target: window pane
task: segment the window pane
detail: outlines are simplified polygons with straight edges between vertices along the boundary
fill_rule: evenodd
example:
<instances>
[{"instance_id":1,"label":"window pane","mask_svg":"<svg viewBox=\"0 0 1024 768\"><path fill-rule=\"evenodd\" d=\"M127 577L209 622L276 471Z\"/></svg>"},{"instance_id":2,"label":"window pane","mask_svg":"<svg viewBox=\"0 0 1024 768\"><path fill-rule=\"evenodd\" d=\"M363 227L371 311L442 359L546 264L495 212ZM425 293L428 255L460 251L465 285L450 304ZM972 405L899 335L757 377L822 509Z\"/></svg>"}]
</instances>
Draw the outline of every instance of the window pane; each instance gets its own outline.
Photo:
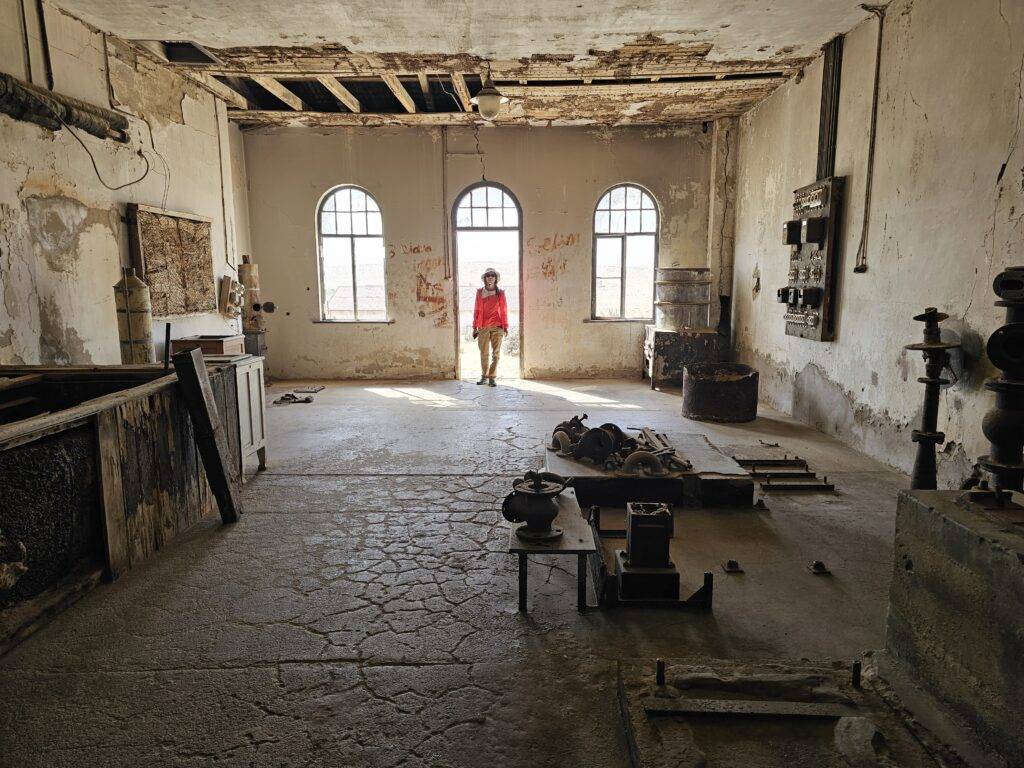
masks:
<instances>
[{"instance_id":1,"label":"window pane","mask_svg":"<svg viewBox=\"0 0 1024 768\"><path fill-rule=\"evenodd\" d=\"M640 232L640 220L641 218L639 210L630 210L626 212L626 232Z\"/></svg>"},{"instance_id":2,"label":"window pane","mask_svg":"<svg viewBox=\"0 0 1024 768\"><path fill-rule=\"evenodd\" d=\"M346 188L338 191L335 195L335 206L337 211L346 211L351 210L351 190Z\"/></svg>"},{"instance_id":3,"label":"window pane","mask_svg":"<svg viewBox=\"0 0 1024 768\"><path fill-rule=\"evenodd\" d=\"M595 281L595 316L605 318L620 317L621 291L620 280L613 278L600 278Z\"/></svg>"},{"instance_id":4,"label":"window pane","mask_svg":"<svg viewBox=\"0 0 1024 768\"><path fill-rule=\"evenodd\" d=\"M595 277L600 278L621 278L622 258L622 238L614 237L610 238L605 237L595 239Z\"/></svg>"},{"instance_id":5,"label":"window pane","mask_svg":"<svg viewBox=\"0 0 1024 768\"><path fill-rule=\"evenodd\" d=\"M518 210L514 207L507 207L503 209L504 213L504 226L509 227L519 227L518 214Z\"/></svg>"},{"instance_id":6,"label":"window pane","mask_svg":"<svg viewBox=\"0 0 1024 768\"><path fill-rule=\"evenodd\" d=\"M609 233L610 215L608 211L598 210L595 214L595 220L594 229L596 233Z\"/></svg>"},{"instance_id":7,"label":"window pane","mask_svg":"<svg viewBox=\"0 0 1024 768\"><path fill-rule=\"evenodd\" d=\"M375 200L370 196L366 196L366 207L368 211L380 211L379 207Z\"/></svg>"},{"instance_id":8,"label":"window pane","mask_svg":"<svg viewBox=\"0 0 1024 768\"><path fill-rule=\"evenodd\" d=\"M375 234L377 235L382 234L382 225L381 214L378 212L372 212L367 215L367 222L368 220L367 228L368 234Z\"/></svg>"},{"instance_id":9,"label":"window pane","mask_svg":"<svg viewBox=\"0 0 1024 768\"><path fill-rule=\"evenodd\" d=\"M323 319L338 320L354 320L353 303L351 248L352 239L345 237L332 237L321 240L323 307Z\"/></svg>"},{"instance_id":10,"label":"window pane","mask_svg":"<svg viewBox=\"0 0 1024 768\"><path fill-rule=\"evenodd\" d=\"M457 209L456 220L456 226L461 227L468 227L472 225L471 209L465 206L461 206Z\"/></svg>"},{"instance_id":11,"label":"window pane","mask_svg":"<svg viewBox=\"0 0 1024 768\"><path fill-rule=\"evenodd\" d=\"M324 234L336 234L336 215L332 212L324 211L321 215L321 232Z\"/></svg>"},{"instance_id":12,"label":"window pane","mask_svg":"<svg viewBox=\"0 0 1024 768\"><path fill-rule=\"evenodd\" d=\"M646 232L656 232L656 214L654 210L643 210L641 218L641 231Z\"/></svg>"},{"instance_id":13,"label":"window pane","mask_svg":"<svg viewBox=\"0 0 1024 768\"><path fill-rule=\"evenodd\" d=\"M339 234L350 234L352 230L351 227L351 214L347 212L337 214L337 229Z\"/></svg>"},{"instance_id":14,"label":"window pane","mask_svg":"<svg viewBox=\"0 0 1024 768\"><path fill-rule=\"evenodd\" d=\"M385 252L383 238L354 238L354 243L356 268L358 316L358 320L386 320L385 293Z\"/></svg>"},{"instance_id":15,"label":"window pane","mask_svg":"<svg viewBox=\"0 0 1024 768\"><path fill-rule=\"evenodd\" d=\"M655 206L654 207L653 199L648 195L645 192L642 196L642 208L645 210L653 210Z\"/></svg>"},{"instance_id":16,"label":"window pane","mask_svg":"<svg viewBox=\"0 0 1024 768\"><path fill-rule=\"evenodd\" d=\"M331 194L325 201L322 210L327 211L335 211L335 194Z\"/></svg>"},{"instance_id":17,"label":"window pane","mask_svg":"<svg viewBox=\"0 0 1024 768\"><path fill-rule=\"evenodd\" d=\"M471 199L473 207L486 207L486 203L487 189L484 187L475 188L471 193Z\"/></svg>"},{"instance_id":18,"label":"window pane","mask_svg":"<svg viewBox=\"0 0 1024 768\"><path fill-rule=\"evenodd\" d=\"M487 227L487 212L485 208L474 208L472 211L472 227Z\"/></svg>"},{"instance_id":19,"label":"window pane","mask_svg":"<svg viewBox=\"0 0 1024 768\"><path fill-rule=\"evenodd\" d=\"M360 211L352 213L352 230L353 234L362 235L367 233L367 221L365 212Z\"/></svg>"},{"instance_id":20,"label":"window pane","mask_svg":"<svg viewBox=\"0 0 1024 768\"><path fill-rule=\"evenodd\" d=\"M488 226L493 227L499 227L503 226L502 219L502 208L488 208Z\"/></svg>"},{"instance_id":21,"label":"window pane","mask_svg":"<svg viewBox=\"0 0 1024 768\"><path fill-rule=\"evenodd\" d=\"M615 233L621 233L625 231L625 215L624 211L617 211L613 210L610 214L610 232Z\"/></svg>"},{"instance_id":22,"label":"window pane","mask_svg":"<svg viewBox=\"0 0 1024 768\"><path fill-rule=\"evenodd\" d=\"M625 199L625 191L623 187L617 187L611 191L611 209L624 209Z\"/></svg>"},{"instance_id":23,"label":"window pane","mask_svg":"<svg viewBox=\"0 0 1024 768\"><path fill-rule=\"evenodd\" d=\"M351 190L352 208L353 211L362 211L366 210L366 194L360 190Z\"/></svg>"},{"instance_id":24,"label":"window pane","mask_svg":"<svg viewBox=\"0 0 1024 768\"><path fill-rule=\"evenodd\" d=\"M635 235L626 237L626 283L624 317L647 318L652 317L653 305L653 293L655 273L655 237L651 235Z\"/></svg>"},{"instance_id":25,"label":"window pane","mask_svg":"<svg viewBox=\"0 0 1024 768\"><path fill-rule=\"evenodd\" d=\"M626 190L626 208L639 208L641 204L641 190L636 187L628 187Z\"/></svg>"},{"instance_id":26,"label":"window pane","mask_svg":"<svg viewBox=\"0 0 1024 768\"><path fill-rule=\"evenodd\" d=\"M600 210L606 210L610 209L611 192L604 195L599 202L597 209Z\"/></svg>"},{"instance_id":27,"label":"window pane","mask_svg":"<svg viewBox=\"0 0 1024 768\"><path fill-rule=\"evenodd\" d=\"M501 190L495 187L487 187L487 198L489 207L501 207L503 203L502 202L503 194Z\"/></svg>"}]
</instances>

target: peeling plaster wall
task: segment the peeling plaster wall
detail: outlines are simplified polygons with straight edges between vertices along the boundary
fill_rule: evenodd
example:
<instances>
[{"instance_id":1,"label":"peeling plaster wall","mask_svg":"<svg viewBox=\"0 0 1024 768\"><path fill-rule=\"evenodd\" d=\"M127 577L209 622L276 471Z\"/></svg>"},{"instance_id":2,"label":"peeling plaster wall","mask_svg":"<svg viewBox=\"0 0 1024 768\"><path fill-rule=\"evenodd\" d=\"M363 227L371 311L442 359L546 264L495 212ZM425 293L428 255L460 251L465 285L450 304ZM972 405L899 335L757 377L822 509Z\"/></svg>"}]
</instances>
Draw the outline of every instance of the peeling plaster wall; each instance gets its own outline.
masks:
<instances>
[{"instance_id":1,"label":"peeling plaster wall","mask_svg":"<svg viewBox=\"0 0 1024 768\"><path fill-rule=\"evenodd\" d=\"M1002 323L1003 311L993 307L992 279L1003 267L1020 263L1024 241L1024 151L1021 147L1021 63L1024 58L1024 5L995 0L966 4L951 0L898 0L889 6L885 25L867 274L852 273L861 231L877 23L867 21L848 34L843 61L836 172L847 178L837 342L821 344L786 336L774 290L786 284L788 249L781 244L781 223L791 216L792 190L813 181L821 80L821 60L809 67L802 83L790 82L740 120L734 295L737 355L760 369L762 399L907 472L916 452L909 433L919 422L924 387L915 380L924 372L920 355L903 351L903 345L921 339L921 325L911 317L931 305L949 314L944 335L960 339L968 352L959 382L943 391L938 425L949 441L940 457L940 485L957 485L978 455L987 452L980 421L994 399L981 385L994 372L982 353L985 338Z\"/></svg>"},{"instance_id":2,"label":"peeling plaster wall","mask_svg":"<svg viewBox=\"0 0 1024 768\"><path fill-rule=\"evenodd\" d=\"M45 9L55 91L129 113L131 139L126 146L102 141L79 131L107 185L116 187L141 176L148 160L151 169L142 181L115 192L104 187L83 147L65 129L57 133L0 114L0 322L0 364L21 363L67 364L82 363L111 364L120 362L112 286L120 279L120 265L130 263L124 219L125 202L137 202L211 217L214 275L233 274L238 245L248 242L245 219L236 215L234 187L241 187L241 210L245 212L244 167L231 167L230 135L239 144L238 129L228 123L222 102L194 87L169 70L135 56L119 39L105 36L50 5ZM0 69L22 79L29 79L16 0L0 0ZM231 332L238 324L214 313L172 318L174 336ZM28 10L32 81L46 87L34 7ZM163 339L163 320L154 318L154 336Z\"/></svg>"},{"instance_id":3,"label":"peeling plaster wall","mask_svg":"<svg viewBox=\"0 0 1024 768\"><path fill-rule=\"evenodd\" d=\"M262 129L245 135L253 245L265 297L276 302L279 310L268 318L268 369L274 376L312 378L452 378L456 366L453 280L445 278L445 223L458 196L483 175L510 188L523 208L523 364L526 377L640 376L643 323L591 322L592 215L598 199L609 186L630 180L649 188L659 203L662 211L660 257L662 266L702 266L706 264L711 134L702 134L699 126L673 129L507 128L447 128L447 161L442 129L387 128L318 130ZM322 194L343 182L362 186L377 198L384 215L390 324L319 323L315 215ZM417 300L417 286L429 282L442 302Z\"/></svg>"}]
</instances>

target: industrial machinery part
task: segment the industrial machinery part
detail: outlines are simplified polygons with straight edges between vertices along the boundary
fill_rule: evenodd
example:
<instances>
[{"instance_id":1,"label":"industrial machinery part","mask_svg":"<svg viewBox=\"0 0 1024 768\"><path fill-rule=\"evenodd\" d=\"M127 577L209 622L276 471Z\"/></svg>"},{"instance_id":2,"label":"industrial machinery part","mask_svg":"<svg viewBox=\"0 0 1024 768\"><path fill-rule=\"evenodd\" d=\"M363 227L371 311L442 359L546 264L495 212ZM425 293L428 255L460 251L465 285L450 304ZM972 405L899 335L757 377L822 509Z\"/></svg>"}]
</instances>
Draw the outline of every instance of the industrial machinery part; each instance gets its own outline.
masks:
<instances>
[{"instance_id":1,"label":"industrial machinery part","mask_svg":"<svg viewBox=\"0 0 1024 768\"><path fill-rule=\"evenodd\" d=\"M834 305L836 298L836 281L839 239L837 235L844 182L843 177L829 177L794 191L794 219L786 222L783 228L783 242L791 247L788 285L777 290L777 301L787 307L784 316L787 334L817 341L832 341L835 334Z\"/></svg>"},{"instance_id":2,"label":"industrial machinery part","mask_svg":"<svg viewBox=\"0 0 1024 768\"><path fill-rule=\"evenodd\" d=\"M149 286L136 276L134 268L122 267L122 280L113 286L122 364L142 364L154 362L154 351L152 335L152 309Z\"/></svg>"},{"instance_id":3,"label":"industrial machinery part","mask_svg":"<svg viewBox=\"0 0 1024 768\"><path fill-rule=\"evenodd\" d=\"M683 380L682 405L682 415L687 418L704 421L723 422L746 422L756 418L758 393L758 371L750 366L737 363L698 363L685 366Z\"/></svg>"},{"instance_id":4,"label":"industrial machinery part","mask_svg":"<svg viewBox=\"0 0 1024 768\"><path fill-rule=\"evenodd\" d=\"M997 495L1004 490L1023 491L1024 475L1024 266L1009 267L995 277L993 289L1000 299L995 304L1006 309L1006 322L990 336L986 348L989 360L1004 373L1001 377L989 379L984 386L996 394L996 406L985 415L982 426L984 434L990 442L990 453L979 458L980 466L991 474Z\"/></svg>"},{"instance_id":5,"label":"industrial machinery part","mask_svg":"<svg viewBox=\"0 0 1024 768\"><path fill-rule=\"evenodd\" d=\"M502 504L502 516L511 523L524 523L515 531L521 539L531 541L546 541L561 537L563 529L551 526L558 513L558 508L554 499L571 483L571 479L549 472L528 471L523 478L513 481L513 492L507 495Z\"/></svg>"},{"instance_id":6,"label":"industrial machinery part","mask_svg":"<svg viewBox=\"0 0 1024 768\"><path fill-rule=\"evenodd\" d=\"M560 456L589 461L620 474L631 476L665 476L672 472L687 471L693 466L684 458L678 455L667 437L648 428L642 428L636 437L631 437L615 423L606 423L594 428L587 428L583 422L588 417L583 415L558 424L555 428L549 448Z\"/></svg>"},{"instance_id":7,"label":"industrial machinery part","mask_svg":"<svg viewBox=\"0 0 1024 768\"><path fill-rule=\"evenodd\" d=\"M125 116L114 111L98 107L78 99L57 94L17 79L5 73L0 73L0 111L16 119L25 120L55 131L67 126L79 128L101 139L112 139L122 143L128 141L127 129L129 124Z\"/></svg>"},{"instance_id":8,"label":"industrial machinery part","mask_svg":"<svg viewBox=\"0 0 1024 768\"><path fill-rule=\"evenodd\" d=\"M604 463L611 454L619 448L615 433L603 427L598 427L587 430L574 445L572 451L573 457L577 459L588 459L599 465Z\"/></svg>"},{"instance_id":9,"label":"industrial machinery part","mask_svg":"<svg viewBox=\"0 0 1024 768\"><path fill-rule=\"evenodd\" d=\"M958 343L941 341L940 322L948 318L947 314L939 312L935 307L929 307L922 313L915 316L914 320L924 323L924 340L918 343L906 345L905 349L912 351L922 351L925 362L925 376L918 378L918 382L925 384L925 396L920 429L913 430L912 439L918 446L911 478L911 489L937 489L936 469L936 446L945 440L945 434L937 429L937 423L940 387L949 384L950 380L941 377L942 371L950 364L949 350L959 347Z\"/></svg>"},{"instance_id":10,"label":"industrial machinery part","mask_svg":"<svg viewBox=\"0 0 1024 768\"><path fill-rule=\"evenodd\" d=\"M762 458L732 457L739 465L746 469L754 480L758 481L763 492L789 492L793 491L834 492L835 486L824 476L820 479L809 467L806 461L798 456L790 457L786 454L783 458L768 457Z\"/></svg>"},{"instance_id":11,"label":"industrial machinery part","mask_svg":"<svg viewBox=\"0 0 1024 768\"><path fill-rule=\"evenodd\" d=\"M550 448L557 451L559 455L566 456L572 455L571 445L577 443L588 428L583 423L588 417L586 413L581 416L575 416L568 420L560 423L554 428Z\"/></svg>"},{"instance_id":12,"label":"industrial machinery part","mask_svg":"<svg viewBox=\"0 0 1024 768\"><path fill-rule=\"evenodd\" d=\"M626 541L627 561L632 567L663 568L671 566L669 543L674 531L673 509L671 504L626 502Z\"/></svg>"},{"instance_id":13,"label":"industrial machinery part","mask_svg":"<svg viewBox=\"0 0 1024 768\"><path fill-rule=\"evenodd\" d=\"M709 267L699 268L680 268L658 269L655 284L655 328L674 331L688 330L708 330L710 325L711 291L712 280Z\"/></svg>"}]
</instances>

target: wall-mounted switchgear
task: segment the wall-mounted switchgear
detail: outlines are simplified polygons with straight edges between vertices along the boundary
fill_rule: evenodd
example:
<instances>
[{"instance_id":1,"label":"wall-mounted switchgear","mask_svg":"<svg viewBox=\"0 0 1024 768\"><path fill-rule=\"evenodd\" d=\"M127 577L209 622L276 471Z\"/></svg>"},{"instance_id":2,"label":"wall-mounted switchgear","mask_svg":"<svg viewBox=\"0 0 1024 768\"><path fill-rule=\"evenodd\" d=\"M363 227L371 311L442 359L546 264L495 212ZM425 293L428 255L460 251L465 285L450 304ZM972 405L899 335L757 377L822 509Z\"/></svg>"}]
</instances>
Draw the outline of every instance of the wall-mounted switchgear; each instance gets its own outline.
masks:
<instances>
[{"instance_id":1,"label":"wall-mounted switchgear","mask_svg":"<svg viewBox=\"0 0 1024 768\"><path fill-rule=\"evenodd\" d=\"M794 191L794 218L784 224L783 233L784 242L791 247L787 286L777 290L777 301L785 306L784 320L787 334L819 341L832 341L835 336L834 310L836 299L836 283L839 235L839 217L842 201L843 177L830 177Z\"/></svg>"}]
</instances>

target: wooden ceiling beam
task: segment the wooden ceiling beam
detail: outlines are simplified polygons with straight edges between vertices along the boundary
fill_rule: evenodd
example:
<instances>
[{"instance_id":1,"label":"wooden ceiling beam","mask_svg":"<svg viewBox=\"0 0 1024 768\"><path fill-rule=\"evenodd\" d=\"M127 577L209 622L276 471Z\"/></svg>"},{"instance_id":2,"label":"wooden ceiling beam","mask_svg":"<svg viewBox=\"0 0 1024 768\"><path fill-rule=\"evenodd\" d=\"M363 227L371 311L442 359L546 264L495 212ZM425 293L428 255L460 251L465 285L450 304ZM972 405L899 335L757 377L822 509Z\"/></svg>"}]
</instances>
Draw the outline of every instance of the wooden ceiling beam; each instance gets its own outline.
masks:
<instances>
[{"instance_id":1,"label":"wooden ceiling beam","mask_svg":"<svg viewBox=\"0 0 1024 768\"><path fill-rule=\"evenodd\" d=\"M417 76L420 88L426 101L428 109L433 112L436 109L432 93L431 93L428 74L424 72L418 72Z\"/></svg>"},{"instance_id":2,"label":"wooden ceiling beam","mask_svg":"<svg viewBox=\"0 0 1024 768\"><path fill-rule=\"evenodd\" d=\"M360 113L362 110L361 105L357 98L343 85L338 81L336 77L328 75L319 75L315 78L333 95L345 106L353 113Z\"/></svg>"},{"instance_id":3,"label":"wooden ceiling beam","mask_svg":"<svg viewBox=\"0 0 1024 768\"><path fill-rule=\"evenodd\" d=\"M286 88L277 80L272 77L261 75L251 75L252 79L259 85L280 100L296 111L301 111L305 109L304 105L300 98Z\"/></svg>"},{"instance_id":4,"label":"wooden ceiling beam","mask_svg":"<svg viewBox=\"0 0 1024 768\"><path fill-rule=\"evenodd\" d=\"M240 93L218 80L214 77L205 73L194 73L193 77L200 81L209 90L216 96L220 98L232 106L242 110L247 110L249 106L248 100Z\"/></svg>"},{"instance_id":5,"label":"wooden ceiling beam","mask_svg":"<svg viewBox=\"0 0 1024 768\"><path fill-rule=\"evenodd\" d=\"M467 112L473 112L473 106L470 100L470 93L464 75L460 73L453 73L451 77L453 85L461 103L463 109Z\"/></svg>"},{"instance_id":6,"label":"wooden ceiling beam","mask_svg":"<svg viewBox=\"0 0 1024 768\"><path fill-rule=\"evenodd\" d=\"M416 113L417 111L415 103L397 76L390 73L383 73L380 78L385 82L408 113Z\"/></svg>"}]
</instances>

